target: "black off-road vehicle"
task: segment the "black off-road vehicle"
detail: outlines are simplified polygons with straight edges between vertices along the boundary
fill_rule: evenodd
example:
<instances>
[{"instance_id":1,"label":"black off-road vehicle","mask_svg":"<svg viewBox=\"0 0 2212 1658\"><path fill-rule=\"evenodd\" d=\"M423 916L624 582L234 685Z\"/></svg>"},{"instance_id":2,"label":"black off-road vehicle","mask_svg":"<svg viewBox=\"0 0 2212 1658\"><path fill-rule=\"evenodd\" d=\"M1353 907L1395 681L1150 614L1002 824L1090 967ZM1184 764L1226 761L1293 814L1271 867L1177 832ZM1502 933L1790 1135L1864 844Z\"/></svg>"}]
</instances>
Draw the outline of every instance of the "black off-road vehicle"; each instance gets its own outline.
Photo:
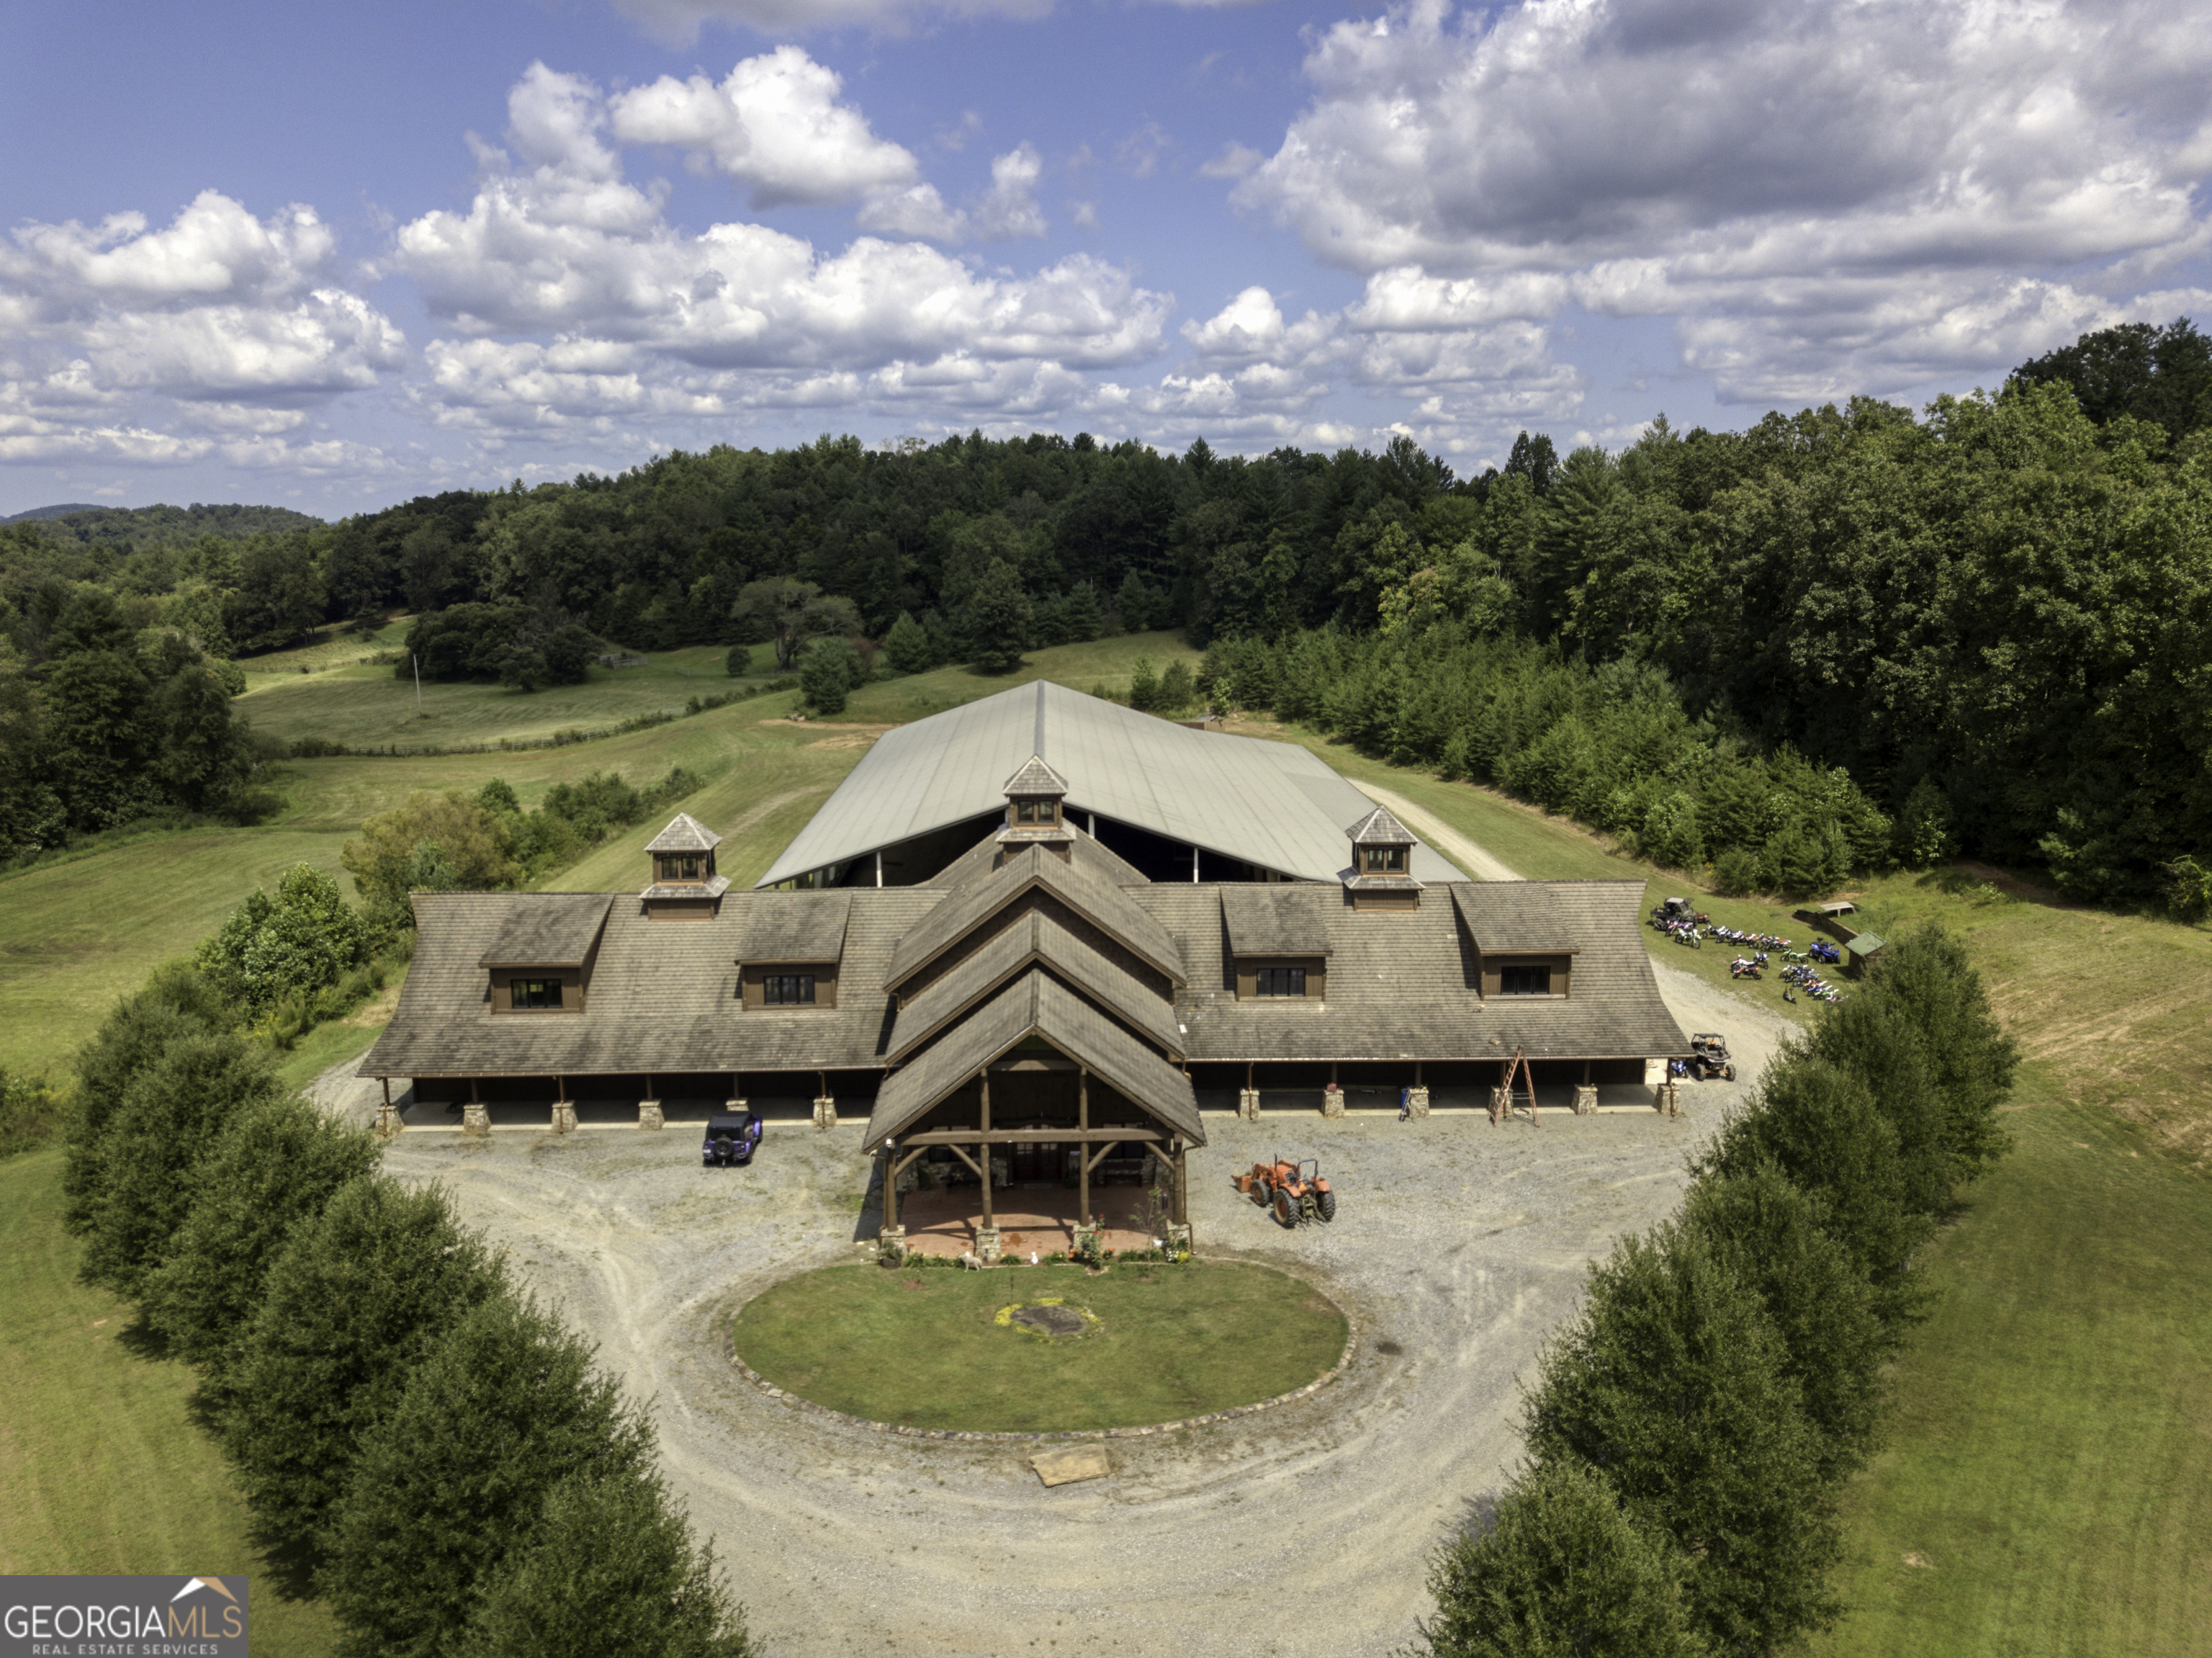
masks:
<instances>
[{"instance_id":1,"label":"black off-road vehicle","mask_svg":"<svg viewBox=\"0 0 2212 1658\"><path fill-rule=\"evenodd\" d=\"M718 1113L708 1118L702 1148L702 1167L748 1165L761 1139L763 1128L763 1119L750 1110L739 1113Z\"/></svg>"}]
</instances>

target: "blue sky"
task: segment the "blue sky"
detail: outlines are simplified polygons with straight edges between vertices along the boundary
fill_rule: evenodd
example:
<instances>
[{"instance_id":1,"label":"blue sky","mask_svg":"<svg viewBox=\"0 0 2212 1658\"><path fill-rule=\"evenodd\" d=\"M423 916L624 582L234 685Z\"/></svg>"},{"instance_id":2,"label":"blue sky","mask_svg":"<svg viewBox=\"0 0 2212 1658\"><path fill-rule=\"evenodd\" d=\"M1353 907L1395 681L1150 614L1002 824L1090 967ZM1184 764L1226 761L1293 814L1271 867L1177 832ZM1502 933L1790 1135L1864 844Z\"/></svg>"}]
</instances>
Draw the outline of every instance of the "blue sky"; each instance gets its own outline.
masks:
<instances>
[{"instance_id":1,"label":"blue sky","mask_svg":"<svg viewBox=\"0 0 2212 1658\"><path fill-rule=\"evenodd\" d=\"M261 500L334 516L432 490L623 468L666 448L1043 429L1249 452L1417 438L1465 472L1499 461L1522 428L1617 448L1652 417L1726 426L1858 391L1911 402L1972 388L2089 328L2209 309L2204 176L2212 170L2212 34L2203 5L1560 0L1490 9L1097 0L485 0L351 9L226 3L191 9L15 0L0 21L0 514L58 501Z\"/></svg>"}]
</instances>

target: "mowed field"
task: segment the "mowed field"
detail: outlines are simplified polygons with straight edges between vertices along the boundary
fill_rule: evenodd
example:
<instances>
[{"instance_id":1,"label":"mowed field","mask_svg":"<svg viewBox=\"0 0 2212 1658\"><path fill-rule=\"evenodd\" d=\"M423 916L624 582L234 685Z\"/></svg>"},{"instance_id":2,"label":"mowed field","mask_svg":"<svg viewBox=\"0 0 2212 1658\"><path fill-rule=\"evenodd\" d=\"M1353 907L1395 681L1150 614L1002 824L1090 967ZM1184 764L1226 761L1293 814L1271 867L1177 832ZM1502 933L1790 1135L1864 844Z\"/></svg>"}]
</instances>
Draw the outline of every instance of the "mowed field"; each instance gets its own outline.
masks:
<instances>
[{"instance_id":1,"label":"mowed field","mask_svg":"<svg viewBox=\"0 0 2212 1658\"><path fill-rule=\"evenodd\" d=\"M1849 1493L1850 1555L1838 1584L1853 1612L1815 1648L1822 1655L2194 1653L2212 1623L2212 930L2039 902L1971 874L1875 881L1857 895L1877 930L1937 916L1966 936L2002 1015L2029 1057L2011 1113L2016 1150L1967 1200L1930 1252L1936 1305L1896 1371L1897 1406L1888 1448ZM757 876L887 722L964 699L960 669L865 688L840 723L790 722L780 698L762 698L619 739L561 749L443 759L305 761L291 767L286 819L179 850L162 881L179 893L160 933L143 923L146 860L193 837L157 837L0 881L0 1063L59 1067L117 992L216 925L228 907L301 848L335 850L362 817L423 787L474 787L501 774L532 802L554 781L611 767L641 783L680 761L709 779L685 807L731 836L723 866L739 882ZM185 1381L167 1366L86 1338L106 1301L70 1282L74 1251L33 1196L52 1187L51 1153L0 1166L9 1286L0 1302L0 1338L39 1398L102 1399L192 1444L134 1466L127 1503L93 1492L34 1509L18 1492L67 1490L86 1452L74 1420L33 1408L0 1419L0 1561L86 1560L77 1570L176 1570L175 1516L230 1508L234 1518L194 1564L238 1570L252 1558L226 1471L184 1418ZM1648 904L1687 887L1680 877L1616 856L1574 826L1484 790L1371 762L1310 733L1258 732L1306 744L1347 775L1402 795L1523 875L1645 880ZM1164 641L1124 640L1032 654L1032 667L1083 690L1108 675L1109 646L1167 662ZM627 886L654 825L619 838L560 878L568 890ZM1729 924L1802 936L1785 905L1698 898ZM370 1032L332 1027L310 1039L287 1069L298 1077L359 1049ZM1648 935L1662 964L1726 984L1726 949L1684 950ZM1731 990L1796 1018L1773 980ZM310 1609L286 1650L328 1650ZM964 677L977 695L1017 682Z\"/></svg>"}]
</instances>

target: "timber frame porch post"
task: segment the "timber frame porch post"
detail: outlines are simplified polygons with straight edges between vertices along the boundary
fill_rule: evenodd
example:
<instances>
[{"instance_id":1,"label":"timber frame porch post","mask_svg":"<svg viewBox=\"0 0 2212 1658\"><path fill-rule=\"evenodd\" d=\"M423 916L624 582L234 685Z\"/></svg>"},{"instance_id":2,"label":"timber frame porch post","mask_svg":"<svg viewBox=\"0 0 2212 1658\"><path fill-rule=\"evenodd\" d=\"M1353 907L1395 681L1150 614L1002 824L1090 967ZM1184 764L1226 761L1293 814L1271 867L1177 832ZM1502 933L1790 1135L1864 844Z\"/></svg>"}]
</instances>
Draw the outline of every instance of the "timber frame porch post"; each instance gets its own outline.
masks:
<instances>
[{"instance_id":1,"label":"timber frame porch post","mask_svg":"<svg viewBox=\"0 0 2212 1658\"><path fill-rule=\"evenodd\" d=\"M981 1090L980 1115L980 1133L986 1137L978 1142L978 1157L982 1188L982 1219L984 1228L995 1229L992 1188L992 1161L988 1137L991 1131L988 1070L987 1066L979 1074Z\"/></svg>"},{"instance_id":2,"label":"timber frame porch post","mask_svg":"<svg viewBox=\"0 0 2212 1658\"><path fill-rule=\"evenodd\" d=\"M1079 1167L1079 1226L1088 1226L1090 1222L1090 1173L1091 1148L1088 1142L1088 1071L1086 1066L1079 1066L1079 1142L1077 1157Z\"/></svg>"}]
</instances>

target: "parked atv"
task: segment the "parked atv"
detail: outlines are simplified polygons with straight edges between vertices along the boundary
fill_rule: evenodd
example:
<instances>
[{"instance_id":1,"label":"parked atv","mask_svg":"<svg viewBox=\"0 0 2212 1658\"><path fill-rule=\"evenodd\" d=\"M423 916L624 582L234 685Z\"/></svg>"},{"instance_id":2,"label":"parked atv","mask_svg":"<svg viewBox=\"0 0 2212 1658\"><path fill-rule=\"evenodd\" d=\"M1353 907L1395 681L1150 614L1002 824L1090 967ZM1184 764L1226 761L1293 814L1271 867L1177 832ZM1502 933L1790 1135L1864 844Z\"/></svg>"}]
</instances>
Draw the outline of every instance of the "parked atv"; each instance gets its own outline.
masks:
<instances>
[{"instance_id":1,"label":"parked atv","mask_svg":"<svg viewBox=\"0 0 2212 1658\"><path fill-rule=\"evenodd\" d=\"M709 1117L702 1145L702 1167L749 1165L763 1134L763 1122L758 1114L749 1110L740 1113L719 1113Z\"/></svg>"},{"instance_id":2,"label":"parked atv","mask_svg":"<svg viewBox=\"0 0 2212 1658\"><path fill-rule=\"evenodd\" d=\"M1691 1039L1692 1052L1686 1064L1690 1075L1700 1082L1713 1077L1733 1082L1735 1078L1735 1069L1724 1037L1718 1033L1692 1033Z\"/></svg>"}]
</instances>

